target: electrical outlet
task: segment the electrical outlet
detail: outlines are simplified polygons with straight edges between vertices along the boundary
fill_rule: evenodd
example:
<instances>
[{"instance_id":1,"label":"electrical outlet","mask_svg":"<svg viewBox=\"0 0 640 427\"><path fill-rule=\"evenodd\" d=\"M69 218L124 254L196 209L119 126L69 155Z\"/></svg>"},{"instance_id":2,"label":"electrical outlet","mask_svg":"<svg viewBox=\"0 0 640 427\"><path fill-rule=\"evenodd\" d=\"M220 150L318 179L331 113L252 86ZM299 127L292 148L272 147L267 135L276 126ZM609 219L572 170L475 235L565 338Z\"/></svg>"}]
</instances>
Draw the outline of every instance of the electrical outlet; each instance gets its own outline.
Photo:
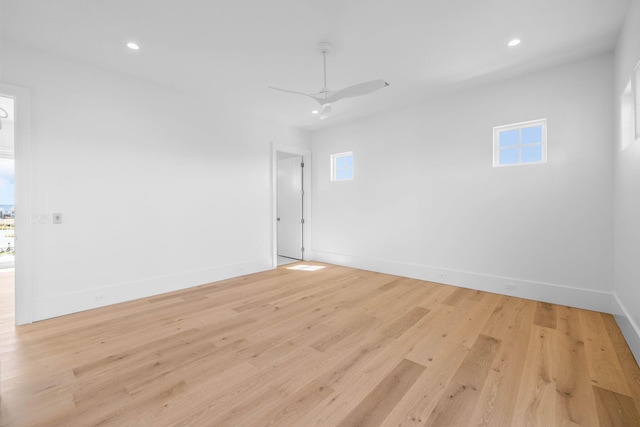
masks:
<instances>
[{"instance_id":1,"label":"electrical outlet","mask_svg":"<svg viewBox=\"0 0 640 427\"><path fill-rule=\"evenodd\" d=\"M62 214L60 213L53 213L52 216L52 223L55 224L61 224L62 222Z\"/></svg>"},{"instance_id":2,"label":"electrical outlet","mask_svg":"<svg viewBox=\"0 0 640 427\"><path fill-rule=\"evenodd\" d=\"M446 279L448 277L447 273L439 273L439 278L444 279Z\"/></svg>"},{"instance_id":3,"label":"electrical outlet","mask_svg":"<svg viewBox=\"0 0 640 427\"><path fill-rule=\"evenodd\" d=\"M515 290L517 289L517 285L515 283L511 282L504 282L505 289L511 290Z\"/></svg>"},{"instance_id":4,"label":"electrical outlet","mask_svg":"<svg viewBox=\"0 0 640 427\"><path fill-rule=\"evenodd\" d=\"M34 223L37 224L48 224L49 222L49 215L47 214L36 214L34 218Z\"/></svg>"},{"instance_id":5,"label":"electrical outlet","mask_svg":"<svg viewBox=\"0 0 640 427\"><path fill-rule=\"evenodd\" d=\"M106 299L106 295L104 294L99 294L95 296L95 301L97 302L104 301Z\"/></svg>"}]
</instances>

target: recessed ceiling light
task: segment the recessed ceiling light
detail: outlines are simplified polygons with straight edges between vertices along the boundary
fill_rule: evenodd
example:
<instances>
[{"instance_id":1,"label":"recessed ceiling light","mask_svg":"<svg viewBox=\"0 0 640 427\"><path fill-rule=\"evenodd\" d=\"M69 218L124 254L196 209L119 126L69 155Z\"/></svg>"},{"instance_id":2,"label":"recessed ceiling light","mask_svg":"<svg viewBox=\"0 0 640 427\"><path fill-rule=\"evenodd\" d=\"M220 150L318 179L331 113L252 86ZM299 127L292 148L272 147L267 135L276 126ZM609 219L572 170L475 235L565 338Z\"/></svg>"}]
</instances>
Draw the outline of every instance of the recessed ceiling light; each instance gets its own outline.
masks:
<instances>
[{"instance_id":1,"label":"recessed ceiling light","mask_svg":"<svg viewBox=\"0 0 640 427\"><path fill-rule=\"evenodd\" d=\"M510 41L509 40L508 45L509 47L513 47L518 45L522 42L521 41L520 39L514 39Z\"/></svg>"},{"instance_id":2,"label":"recessed ceiling light","mask_svg":"<svg viewBox=\"0 0 640 427\"><path fill-rule=\"evenodd\" d=\"M312 114L318 114L319 112L319 110L314 110L313 109Z\"/></svg>"},{"instance_id":3,"label":"recessed ceiling light","mask_svg":"<svg viewBox=\"0 0 640 427\"><path fill-rule=\"evenodd\" d=\"M138 50L140 49L139 45L133 42L130 42L126 44L127 47L133 50Z\"/></svg>"}]
</instances>

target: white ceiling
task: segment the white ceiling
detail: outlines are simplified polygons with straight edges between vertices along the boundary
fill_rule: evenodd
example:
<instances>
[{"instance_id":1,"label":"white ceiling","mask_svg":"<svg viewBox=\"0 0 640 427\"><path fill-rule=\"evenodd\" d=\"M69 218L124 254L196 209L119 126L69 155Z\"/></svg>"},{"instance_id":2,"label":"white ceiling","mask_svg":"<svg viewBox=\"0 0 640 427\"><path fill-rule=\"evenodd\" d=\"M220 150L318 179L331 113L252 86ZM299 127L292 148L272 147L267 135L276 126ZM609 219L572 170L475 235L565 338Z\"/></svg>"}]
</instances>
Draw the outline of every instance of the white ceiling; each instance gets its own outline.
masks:
<instances>
[{"instance_id":1,"label":"white ceiling","mask_svg":"<svg viewBox=\"0 0 640 427\"><path fill-rule=\"evenodd\" d=\"M76 60L123 72L146 80L196 93L286 124L312 130L406 105L443 91L509 76L613 49L629 0L180 0L2 0L1 5L1 29L3 38L49 51ZM318 92L322 86L322 58L316 47L320 41L330 41L336 49L328 58L328 85L333 90L364 81L383 78L392 85L367 96L344 100L333 105L333 116L323 122L309 112L315 107L313 99L269 90L270 85L306 92ZM137 41L142 50L135 52L124 47L127 41ZM508 49L507 42L514 37L522 38L522 45Z\"/></svg>"}]
</instances>

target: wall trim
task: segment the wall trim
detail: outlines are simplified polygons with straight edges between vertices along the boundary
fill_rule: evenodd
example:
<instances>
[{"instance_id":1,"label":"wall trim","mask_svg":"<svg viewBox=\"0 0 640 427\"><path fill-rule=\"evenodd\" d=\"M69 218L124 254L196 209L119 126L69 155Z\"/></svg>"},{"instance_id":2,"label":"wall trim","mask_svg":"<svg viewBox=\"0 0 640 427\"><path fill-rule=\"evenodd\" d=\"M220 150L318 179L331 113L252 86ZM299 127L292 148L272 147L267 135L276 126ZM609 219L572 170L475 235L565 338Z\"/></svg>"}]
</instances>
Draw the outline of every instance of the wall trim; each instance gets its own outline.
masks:
<instances>
[{"instance_id":1,"label":"wall trim","mask_svg":"<svg viewBox=\"0 0 640 427\"><path fill-rule=\"evenodd\" d=\"M612 313L635 358L637 363L640 365L640 327L634 321L628 310L615 293L614 295L614 309Z\"/></svg>"},{"instance_id":2,"label":"wall trim","mask_svg":"<svg viewBox=\"0 0 640 427\"><path fill-rule=\"evenodd\" d=\"M89 289L85 291L61 294L37 299L34 301L33 320L38 321L91 309L153 296L240 276L255 273L272 269L272 259L270 257L243 263L225 265L164 276L123 283L105 287Z\"/></svg>"},{"instance_id":3,"label":"wall trim","mask_svg":"<svg viewBox=\"0 0 640 427\"><path fill-rule=\"evenodd\" d=\"M612 313L614 306L614 297L613 293L517 279L463 271L439 268L429 266L392 261L372 259L356 256L320 251L316 249L313 256L316 261L328 263L417 279L489 292L562 305L608 313ZM515 290L505 288L505 282L515 285Z\"/></svg>"}]
</instances>

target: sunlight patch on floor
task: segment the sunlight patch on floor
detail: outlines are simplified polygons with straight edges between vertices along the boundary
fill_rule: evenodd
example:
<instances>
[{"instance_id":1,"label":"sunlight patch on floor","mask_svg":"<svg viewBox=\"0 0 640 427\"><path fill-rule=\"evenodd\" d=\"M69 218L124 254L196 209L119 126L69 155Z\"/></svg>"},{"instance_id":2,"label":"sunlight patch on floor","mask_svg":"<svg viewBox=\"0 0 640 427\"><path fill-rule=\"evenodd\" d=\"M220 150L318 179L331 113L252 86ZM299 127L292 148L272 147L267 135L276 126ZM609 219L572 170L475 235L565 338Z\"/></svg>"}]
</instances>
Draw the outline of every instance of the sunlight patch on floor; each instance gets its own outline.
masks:
<instances>
[{"instance_id":1,"label":"sunlight patch on floor","mask_svg":"<svg viewBox=\"0 0 640 427\"><path fill-rule=\"evenodd\" d=\"M287 267L287 269L299 270L310 271L314 271L319 270L325 268L325 266L315 266L309 265L299 264L291 267Z\"/></svg>"}]
</instances>

